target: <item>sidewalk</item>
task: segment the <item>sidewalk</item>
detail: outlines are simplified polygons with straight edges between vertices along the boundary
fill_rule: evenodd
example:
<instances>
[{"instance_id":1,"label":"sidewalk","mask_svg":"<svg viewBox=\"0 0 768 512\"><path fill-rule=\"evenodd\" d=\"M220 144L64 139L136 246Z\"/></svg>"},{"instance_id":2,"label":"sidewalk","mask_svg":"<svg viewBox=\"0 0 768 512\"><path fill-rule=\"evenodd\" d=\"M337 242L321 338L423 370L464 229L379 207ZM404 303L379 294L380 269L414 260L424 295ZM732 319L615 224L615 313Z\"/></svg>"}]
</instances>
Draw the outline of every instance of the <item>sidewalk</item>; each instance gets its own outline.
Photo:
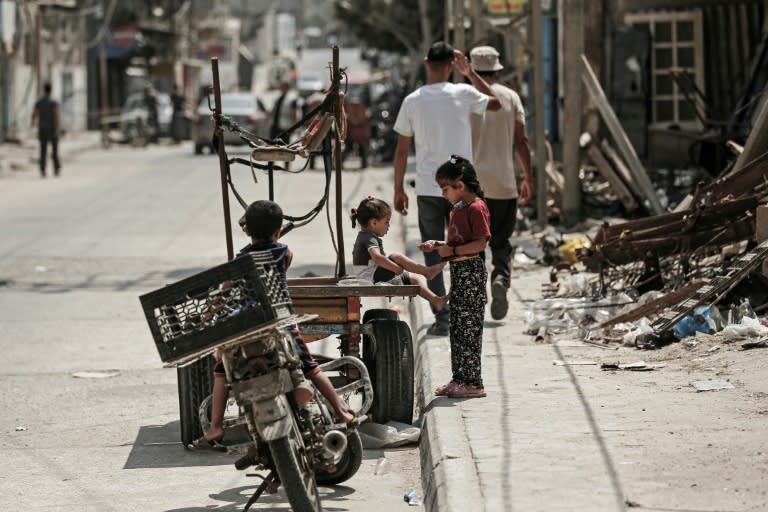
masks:
<instances>
[{"instance_id":1,"label":"sidewalk","mask_svg":"<svg viewBox=\"0 0 768 512\"><path fill-rule=\"evenodd\" d=\"M39 144L35 135L20 143L5 142L0 144L0 179L12 178L16 172L34 171L38 172ZM83 131L81 132L67 133L59 140L59 155L64 173L66 173L66 168L69 160L82 151L99 148L101 143L101 131ZM48 164L47 168L48 174L52 174L52 164L50 155L51 149L49 145L48 152Z\"/></svg>"},{"instance_id":2,"label":"sidewalk","mask_svg":"<svg viewBox=\"0 0 768 512\"><path fill-rule=\"evenodd\" d=\"M524 334L526 304L541 298L541 284L548 282L549 268L539 266L514 272L508 317L495 322L486 314L482 362L486 399L454 399L433 396L434 388L450 380L449 338L424 335L433 318L426 301L416 298L410 307L416 366L417 397L423 432L420 444L425 510L445 512L492 511L600 512L629 510L746 511L768 510L768 456L763 446L768 392L763 365L735 347L714 351L700 350L702 357L694 359L682 343L651 352L624 347L609 350L584 344L571 337L549 344L536 344L531 336ZM665 361L666 367L648 372L613 372L600 370L600 361L640 361ZM690 386L691 380L728 379L737 387L729 391L698 393ZM406 217L406 245L414 259L418 232L415 213ZM555 360L581 364L555 365Z\"/></svg>"}]
</instances>

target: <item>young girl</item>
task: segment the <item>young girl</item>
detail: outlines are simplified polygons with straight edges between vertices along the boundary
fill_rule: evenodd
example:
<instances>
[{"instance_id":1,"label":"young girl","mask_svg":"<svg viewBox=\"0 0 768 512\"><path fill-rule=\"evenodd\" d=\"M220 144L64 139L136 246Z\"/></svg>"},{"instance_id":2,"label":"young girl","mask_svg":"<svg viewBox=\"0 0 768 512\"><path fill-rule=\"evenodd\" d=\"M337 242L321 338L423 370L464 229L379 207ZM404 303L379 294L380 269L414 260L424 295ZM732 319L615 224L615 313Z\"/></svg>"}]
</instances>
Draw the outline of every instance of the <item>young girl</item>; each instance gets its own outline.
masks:
<instances>
[{"instance_id":1,"label":"young girl","mask_svg":"<svg viewBox=\"0 0 768 512\"><path fill-rule=\"evenodd\" d=\"M436 389L435 394L439 396L446 395L453 398L473 398L486 396L481 375L481 350L485 305L487 301L486 290L487 273L482 255L490 238L490 213L483 199L484 195L472 164L466 159L453 155L450 160L439 167L435 176L444 196L453 206L449 219L447 241L429 240L418 247L425 252L437 252L443 259L450 262L451 295L450 330L452 381Z\"/></svg>"},{"instance_id":2,"label":"young girl","mask_svg":"<svg viewBox=\"0 0 768 512\"><path fill-rule=\"evenodd\" d=\"M447 296L438 296L427 287L427 282L422 276L432 280L444 267L445 262L428 267L412 260L403 255L395 253L385 256L382 239L389 229L392 210L386 202L369 196L360 202L359 206L351 211L352 227L360 223L360 229L353 248L353 265L358 276L375 283L384 282L395 285L416 284L420 289L419 295L429 301L438 311L444 308L448 300ZM411 275L410 272L421 275Z\"/></svg>"}]
</instances>

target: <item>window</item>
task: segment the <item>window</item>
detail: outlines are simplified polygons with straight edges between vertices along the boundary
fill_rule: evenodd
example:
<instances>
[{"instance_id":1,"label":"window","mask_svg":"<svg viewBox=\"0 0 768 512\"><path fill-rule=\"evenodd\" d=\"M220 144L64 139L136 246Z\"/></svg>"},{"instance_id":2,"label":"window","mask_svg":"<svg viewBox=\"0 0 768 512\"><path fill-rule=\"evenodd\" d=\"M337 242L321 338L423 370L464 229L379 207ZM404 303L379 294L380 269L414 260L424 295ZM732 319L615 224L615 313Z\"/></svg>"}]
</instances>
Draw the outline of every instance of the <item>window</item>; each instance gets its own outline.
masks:
<instances>
[{"instance_id":1,"label":"window","mask_svg":"<svg viewBox=\"0 0 768 512\"><path fill-rule=\"evenodd\" d=\"M652 127L666 127L675 124L685 129L700 129L701 125L695 111L673 78L673 72L684 73L691 82L704 94L703 46L702 35L702 17L700 11L686 11L674 12L665 11L649 13L633 13L625 16L625 22L638 28L649 30L652 40L651 54ZM702 101L696 97L695 101Z\"/></svg>"}]
</instances>

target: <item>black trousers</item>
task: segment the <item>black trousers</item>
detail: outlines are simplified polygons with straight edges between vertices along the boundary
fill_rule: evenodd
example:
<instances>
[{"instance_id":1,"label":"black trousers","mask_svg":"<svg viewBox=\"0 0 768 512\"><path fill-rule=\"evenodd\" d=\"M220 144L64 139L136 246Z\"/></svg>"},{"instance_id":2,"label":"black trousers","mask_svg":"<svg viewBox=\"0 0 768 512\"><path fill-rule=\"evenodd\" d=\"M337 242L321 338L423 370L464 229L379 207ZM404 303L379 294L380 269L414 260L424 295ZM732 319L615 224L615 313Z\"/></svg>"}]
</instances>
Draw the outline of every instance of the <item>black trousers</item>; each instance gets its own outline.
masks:
<instances>
[{"instance_id":1,"label":"black trousers","mask_svg":"<svg viewBox=\"0 0 768 512\"><path fill-rule=\"evenodd\" d=\"M517 199L485 199L490 213L490 222L491 238L489 244L492 260L491 280L499 276L508 288L511 272L511 260L514 250L509 240L515 228L517 211Z\"/></svg>"},{"instance_id":2,"label":"black trousers","mask_svg":"<svg viewBox=\"0 0 768 512\"><path fill-rule=\"evenodd\" d=\"M40 171L43 176L45 176L47 160L47 147L50 142L52 151L52 157L54 168L54 174L58 176L60 169L60 164L58 154L58 137L54 136L39 135L40 149L40 155L39 159Z\"/></svg>"},{"instance_id":3,"label":"black trousers","mask_svg":"<svg viewBox=\"0 0 768 512\"><path fill-rule=\"evenodd\" d=\"M434 196L417 196L418 216L419 228L422 242L429 240L446 240L446 233L451 205L445 198ZM442 272L428 282L428 288L440 297L446 294L445 283ZM437 252L424 253L425 265L431 266L439 263L441 258ZM450 321L450 305L435 314L436 321L446 323Z\"/></svg>"}]
</instances>

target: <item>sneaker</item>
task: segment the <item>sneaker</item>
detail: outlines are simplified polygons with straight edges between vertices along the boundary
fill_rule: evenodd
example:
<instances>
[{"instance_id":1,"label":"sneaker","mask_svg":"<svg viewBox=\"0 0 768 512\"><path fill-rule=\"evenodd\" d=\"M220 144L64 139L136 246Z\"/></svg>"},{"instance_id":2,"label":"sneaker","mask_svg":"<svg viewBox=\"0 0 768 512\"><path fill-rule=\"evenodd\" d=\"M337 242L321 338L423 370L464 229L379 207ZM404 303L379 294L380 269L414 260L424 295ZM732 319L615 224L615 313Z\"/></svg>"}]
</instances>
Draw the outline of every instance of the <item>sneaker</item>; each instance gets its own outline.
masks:
<instances>
[{"instance_id":1,"label":"sneaker","mask_svg":"<svg viewBox=\"0 0 768 512\"><path fill-rule=\"evenodd\" d=\"M436 336L448 336L450 332L449 323L445 322L439 322L435 321L427 330L427 335Z\"/></svg>"},{"instance_id":2,"label":"sneaker","mask_svg":"<svg viewBox=\"0 0 768 512\"><path fill-rule=\"evenodd\" d=\"M435 389L435 396L446 396L456 388L460 386L460 385L453 381L450 382Z\"/></svg>"},{"instance_id":3,"label":"sneaker","mask_svg":"<svg viewBox=\"0 0 768 512\"><path fill-rule=\"evenodd\" d=\"M493 281L491 287L492 302L491 303L491 315L494 320L500 320L504 318L508 312L507 287L503 279L497 277Z\"/></svg>"},{"instance_id":4,"label":"sneaker","mask_svg":"<svg viewBox=\"0 0 768 512\"><path fill-rule=\"evenodd\" d=\"M466 385L458 385L448 392L448 398L477 398L486 397L485 389Z\"/></svg>"}]
</instances>

